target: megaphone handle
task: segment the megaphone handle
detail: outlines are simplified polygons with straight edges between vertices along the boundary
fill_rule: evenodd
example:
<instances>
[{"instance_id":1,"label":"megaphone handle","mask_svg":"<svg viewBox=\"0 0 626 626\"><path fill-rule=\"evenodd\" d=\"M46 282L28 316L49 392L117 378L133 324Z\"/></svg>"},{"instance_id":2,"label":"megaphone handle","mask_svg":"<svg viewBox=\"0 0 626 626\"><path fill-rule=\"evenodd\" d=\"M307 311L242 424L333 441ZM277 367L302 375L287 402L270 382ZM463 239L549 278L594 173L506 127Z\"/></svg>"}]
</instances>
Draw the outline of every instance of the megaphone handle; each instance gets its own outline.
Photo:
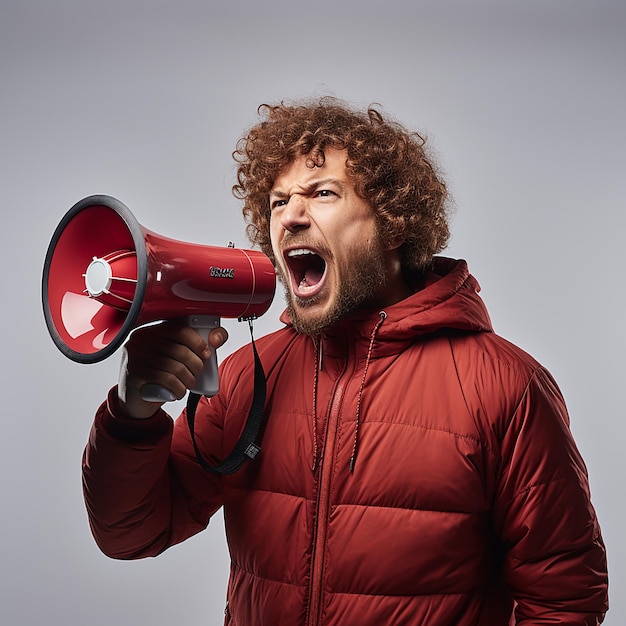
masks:
<instances>
[{"instance_id":1,"label":"megaphone handle","mask_svg":"<svg viewBox=\"0 0 626 626\"><path fill-rule=\"evenodd\" d=\"M205 363L204 367L196 377L194 386L190 391L209 397L216 395L219 389L217 358L216 352L213 348L211 356ZM214 328L219 327L221 321L219 316L205 315L196 315L186 318L186 323L193 328L207 341L210 331ZM143 386L141 390L141 396L143 400L155 402L167 402L176 400L176 397L167 389L159 385L149 383Z\"/></svg>"},{"instance_id":2,"label":"megaphone handle","mask_svg":"<svg viewBox=\"0 0 626 626\"><path fill-rule=\"evenodd\" d=\"M217 357L215 349L212 349L210 358L205 363L203 368L196 377L194 386L190 391L209 397L216 395L219 389ZM187 318L189 326L193 328L208 342L208 337L211 330L220 326L220 317L209 315L194 315Z\"/></svg>"}]
</instances>

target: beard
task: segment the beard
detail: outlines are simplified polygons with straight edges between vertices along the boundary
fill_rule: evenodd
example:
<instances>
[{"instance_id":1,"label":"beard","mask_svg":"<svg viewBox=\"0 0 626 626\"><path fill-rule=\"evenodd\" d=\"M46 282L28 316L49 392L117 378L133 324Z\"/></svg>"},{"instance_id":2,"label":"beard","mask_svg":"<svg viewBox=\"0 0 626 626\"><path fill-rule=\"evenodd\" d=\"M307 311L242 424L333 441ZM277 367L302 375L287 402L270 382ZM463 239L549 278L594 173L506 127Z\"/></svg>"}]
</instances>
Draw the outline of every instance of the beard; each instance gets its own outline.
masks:
<instances>
[{"instance_id":1,"label":"beard","mask_svg":"<svg viewBox=\"0 0 626 626\"><path fill-rule=\"evenodd\" d=\"M350 265L341 272L337 267L338 276L337 293L329 308L316 315L308 314L306 310L317 304L324 297L319 294L310 298L304 299L294 296L289 287L289 279L280 266L276 266L278 277L285 287L285 295L289 317L295 330L301 334L316 335L348 315L369 304L373 305L380 290L386 284L387 278L383 250L378 239L374 239L366 249L358 248L353 251Z\"/></svg>"}]
</instances>

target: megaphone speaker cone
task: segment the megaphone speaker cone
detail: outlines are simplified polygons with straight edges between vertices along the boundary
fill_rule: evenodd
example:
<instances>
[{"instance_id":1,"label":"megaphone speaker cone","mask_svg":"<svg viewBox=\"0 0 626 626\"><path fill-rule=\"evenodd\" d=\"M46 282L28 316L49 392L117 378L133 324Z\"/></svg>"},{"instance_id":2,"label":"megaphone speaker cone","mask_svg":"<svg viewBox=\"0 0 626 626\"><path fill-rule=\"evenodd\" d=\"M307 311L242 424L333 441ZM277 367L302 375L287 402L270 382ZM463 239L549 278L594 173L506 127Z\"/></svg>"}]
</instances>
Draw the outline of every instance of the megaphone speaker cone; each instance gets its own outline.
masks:
<instances>
[{"instance_id":1,"label":"megaphone speaker cone","mask_svg":"<svg viewBox=\"0 0 626 626\"><path fill-rule=\"evenodd\" d=\"M147 262L143 229L125 205L110 196L90 196L77 203L66 213L54 233L47 252L44 266L42 292L45 319L53 341L68 358L83 363L92 363L105 359L117 349L134 326L139 316L146 286ZM110 303L106 297L95 298L89 291L88 284L106 286L101 276L106 267L94 259L104 259L109 266L110 252L120 250L133 252L124 271L134 277L131 302L122 307Z\"/></svg>"}]
</instances>

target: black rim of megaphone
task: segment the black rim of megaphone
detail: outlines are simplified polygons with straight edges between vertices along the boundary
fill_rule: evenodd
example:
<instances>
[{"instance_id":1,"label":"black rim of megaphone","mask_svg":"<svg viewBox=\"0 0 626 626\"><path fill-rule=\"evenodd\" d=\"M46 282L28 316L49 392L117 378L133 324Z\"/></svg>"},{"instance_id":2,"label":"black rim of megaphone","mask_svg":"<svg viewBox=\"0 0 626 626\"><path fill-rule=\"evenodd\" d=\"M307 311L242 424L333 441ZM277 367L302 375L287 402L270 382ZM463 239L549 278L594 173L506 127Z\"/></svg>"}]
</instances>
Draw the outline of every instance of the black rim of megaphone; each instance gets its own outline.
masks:
<instances>
[{"instance_id":1,"label":"black rim of megaphone","mask_svg":"<svg viewBox=\"0 0 626 626\"><path fill-rule=\"evenodd\" d=\"M140 313L145 294L147 281L147 257L145 240L141 226L132 213L122 202L113 197L106 195L94 195L84 198L75 204L64 216L55 231L49 245L45 260L42 283L42 297L45 320L50 334L54 342L64 355L74 361L81 363L94 363L104 360L117 350L134 327ZM104 347L96 352L88 354L76 351L69 347L59 334L54 323L50 310L48 298L48 292L49 270L56 247L61 235L71 220L80 212L96 206L105 206L116 212L125 223L132 237L137 260L137 284L133 301L122 326L113 340Z\"/></svg>"}]
</instances>

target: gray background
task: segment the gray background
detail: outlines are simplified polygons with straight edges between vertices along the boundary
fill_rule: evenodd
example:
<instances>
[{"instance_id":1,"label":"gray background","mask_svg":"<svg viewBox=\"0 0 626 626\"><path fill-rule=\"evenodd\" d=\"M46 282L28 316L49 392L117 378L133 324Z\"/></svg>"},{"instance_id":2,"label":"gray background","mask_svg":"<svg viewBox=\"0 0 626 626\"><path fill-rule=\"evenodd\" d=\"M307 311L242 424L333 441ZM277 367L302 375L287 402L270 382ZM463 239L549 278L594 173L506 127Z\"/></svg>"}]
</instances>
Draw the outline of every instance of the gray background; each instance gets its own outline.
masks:
<instances>
[{"instance_id":1,"label":"gray background","mask_svg":"<svg viewBox=\"0 0 626 626\"><path fill-rule=\"evenodd\" d=\"M612 610L605 623L621 625L626 617L624 409L625 353L623 272L624 192L626 5L622 0L527 0L523 1L319 0L310 3L242 0L229 3L187 0L57 0L3 0L0 5L2 270L5 284L2 311L2 396L4 419L0 437L0 623L10 625L117 625L221 624L228 565L220 515L205 532L157 559L131 563L111 561L99 553L90 536L81 496L79 464L93 413L117 377L118 354L99 364L82 366L65 359L53 344L44 326L40 300L41 271L48 242L61 217L80 198L98 192L119 197L146 227L174 238L209 244L247 246L238 202L230 196L235 171L230 155L241 132L255 122L258 104L283 98L330 94L364 105L376 101L409 127L427 133L448 180L457 206L449 255L467 258L483 289L497 331L531 352L553 372L568 399L573 431L589 468L593 496L610 554ZM275 328L283 297L277 297L271 311L257 324L256 334ZM227 319L232 340L221 356L247 340L247 329Z\"/></svg>"}]
</instances>

